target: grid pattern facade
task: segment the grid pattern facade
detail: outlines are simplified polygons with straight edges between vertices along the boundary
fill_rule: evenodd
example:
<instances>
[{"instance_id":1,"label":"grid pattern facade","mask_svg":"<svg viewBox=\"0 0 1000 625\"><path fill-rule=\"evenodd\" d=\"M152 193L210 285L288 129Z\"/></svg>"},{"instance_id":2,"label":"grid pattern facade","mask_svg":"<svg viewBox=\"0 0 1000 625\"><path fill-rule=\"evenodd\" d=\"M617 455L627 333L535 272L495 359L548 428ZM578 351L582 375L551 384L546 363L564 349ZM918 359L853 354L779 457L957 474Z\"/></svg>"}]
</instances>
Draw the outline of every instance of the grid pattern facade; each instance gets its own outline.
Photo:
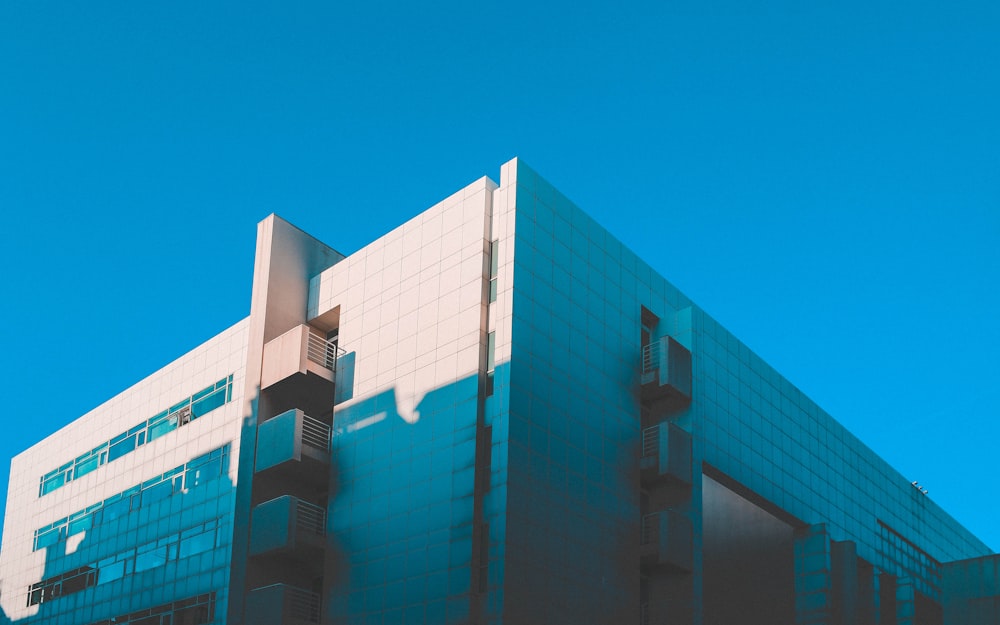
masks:
<instances>
[{"instance_id":1,"label":"grid pattern facade","mask_svg":"<svg viewBox=\"0 0 1000 625\"><path fill-rule=\"evenodd\" d=\"M954 561L985 556L990 550L529 167L516 160L502 166L499 185L482 178L346 258L273 215L259 224L251 316L13 459L0 568L2 606L7 619L28 624L259 625L266 623L480 623L725 623L763 613L788 622L859 622L879 609L883 619L964 612L949 570L971 578L996 560L956 567ZM986 584L968 597L984 615L1000 594ZM845 603L839 583L856 587L856 606Z\"/></svg>"},{"instance_id":2,"label":"grid pattern facade","mask_svg":"<svg viewBox=\"0 0 1000 625\"><path fill-rule=\"evenodd\" d=\"M16 457L12 462L10 490L7 503L0 573L3 613L14 622L75 625L100 622L119 622L123 616L211 593L222 602L228 595L235 475L230 458L238 451L243 379L247 345L246 323L242 321ZM145 439L131 451L93 471L81 471L56 490L40 495L38 469L58 458L80 458L136 425L137 416L156 414L187 396L186 405L198 394L196 401L213 396L211 409L169 435ZM224 602L212 608L213 618L225 619Z\"/></svg>"}]
</instances>

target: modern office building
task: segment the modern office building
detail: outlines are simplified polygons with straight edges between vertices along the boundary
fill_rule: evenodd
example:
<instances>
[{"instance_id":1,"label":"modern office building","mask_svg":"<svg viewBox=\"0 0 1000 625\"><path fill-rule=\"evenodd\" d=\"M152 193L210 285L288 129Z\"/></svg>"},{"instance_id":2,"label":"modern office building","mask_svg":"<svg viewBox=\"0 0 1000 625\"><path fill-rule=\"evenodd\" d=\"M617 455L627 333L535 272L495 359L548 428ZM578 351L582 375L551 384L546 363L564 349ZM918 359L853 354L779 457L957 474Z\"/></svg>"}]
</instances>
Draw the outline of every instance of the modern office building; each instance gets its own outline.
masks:
<instances>
[{"instance_id":1,"label":"modern office building","mask_svg":"<svg viewBox=\"0 0 1000 625\"><path fill-rule=\"evenodd\" d=\"M424 624L931 624L1000 623L1000 560L982 543L668 282L517 159L502 166L499 185L484 177L347 257L273 215L259 224L249 317L13 458L0 562L0 601L9 622L77 625Z\"/></svg>"}]
</instances>

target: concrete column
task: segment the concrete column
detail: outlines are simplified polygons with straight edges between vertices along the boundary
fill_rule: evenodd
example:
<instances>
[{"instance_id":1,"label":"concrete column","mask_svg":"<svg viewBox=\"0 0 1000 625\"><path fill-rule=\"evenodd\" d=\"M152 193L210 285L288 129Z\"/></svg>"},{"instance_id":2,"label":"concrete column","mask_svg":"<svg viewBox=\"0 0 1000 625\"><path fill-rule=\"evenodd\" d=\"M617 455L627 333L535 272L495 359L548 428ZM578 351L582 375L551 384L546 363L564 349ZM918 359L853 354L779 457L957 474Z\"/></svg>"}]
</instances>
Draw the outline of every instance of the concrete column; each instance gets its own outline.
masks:
<instances>
[{"instance_id":1,"label":"concrete column","mask_svg":"<svg viewBox=\"0 0 1000 625\"><path fill-rule=\"evenodd\" d=\"M833 625L832 605L831 547L825 524L818 524L795 530L794 544L795 570L795 597L796 625Z\"/></svg>"},{"instance_id":2,"label":"concrete column","mask_svg":"<svg viewBox=\"0 0 1000 625\"><path fill-rule=\"evenodd\" d=\"M833 600L832 611L834 625L856 625L859 621L858 599L859 593L858 560L856 547L855 543L848 541L842 542L833 542L831 546L832 580Z\"/></svg>"}]
</instances>

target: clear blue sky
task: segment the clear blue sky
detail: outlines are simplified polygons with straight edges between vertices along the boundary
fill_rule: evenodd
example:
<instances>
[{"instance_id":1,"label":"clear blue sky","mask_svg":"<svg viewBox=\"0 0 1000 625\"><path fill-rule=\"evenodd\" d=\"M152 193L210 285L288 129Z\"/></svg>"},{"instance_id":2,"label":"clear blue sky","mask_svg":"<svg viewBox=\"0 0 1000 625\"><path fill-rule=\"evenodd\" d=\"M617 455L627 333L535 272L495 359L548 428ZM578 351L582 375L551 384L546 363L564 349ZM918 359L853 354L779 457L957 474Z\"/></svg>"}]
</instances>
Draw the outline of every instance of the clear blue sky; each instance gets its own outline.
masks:
<instances>
[{"instance_id":1,"label":"clear blue sky","mask_svg":"<svg viewBox=\"0 0 1000 625\"><path fill-rule=\"evenodd\" d=\"M64 2L12 0L0 4L0 257L3 287L1 383L6 405L0 459L12 456L248 314L256 221L274 211L344 252L352 251L481 175L498 176L500 163L519 155L841 421L994 548L1000 548L1000 488L996 479L1000 416L1000 36L1000 2L902 2L680 1L612 7L612 3L166 2Z\"/></svg>"}]
</instances>

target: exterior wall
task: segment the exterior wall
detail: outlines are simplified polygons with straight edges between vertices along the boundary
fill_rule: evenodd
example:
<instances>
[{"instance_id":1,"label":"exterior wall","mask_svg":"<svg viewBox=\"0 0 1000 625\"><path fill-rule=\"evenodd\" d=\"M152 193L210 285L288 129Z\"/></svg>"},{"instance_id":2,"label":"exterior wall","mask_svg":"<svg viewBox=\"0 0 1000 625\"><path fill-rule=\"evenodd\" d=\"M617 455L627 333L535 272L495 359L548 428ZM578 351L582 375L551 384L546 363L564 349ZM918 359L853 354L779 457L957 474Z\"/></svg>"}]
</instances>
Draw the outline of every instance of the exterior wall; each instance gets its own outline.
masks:
<instances>
[{"instance_id":1,"label":"exterior wall","mask_svg":"<svg viewBox=\"0 0 1000 625\"><path fill-rule=\"evenodd\" d=\"M947 561L991 553L988 547L967 531L930 499L920 493L901 475L706 314L698 310L695 364L696 409L705 443L703 459L806 523L826 523L836 539L857 541L859 556L886 570L893 570L891 564L877 554L885 548L878 538L879 518L940 561Z\"/></svg>"},{"instance_id":2,"label":"exterior wall","mask_svg":"<svg viewBox=\"0 0 1000 625\"><path fill-rule=\"evenodd\" d=\"M873 581L883 571L884 614L919 612L938 582L921 578L914 546L941 562L988 555L989 549L526 165L515 159L501 168L500 186L482 178L347 258L274 215L259 224L251 316L13 459L0 566L0 596L7 619L85 625L189 597L211 595L215 622L252 623L267 619L247 608L247 592L285 574L309 593L322 591L322 614L332 622L537 623L683 622L765 622L779 610L783 621L798 607L794 586L805 574L840 580L810 596L820 602L809 618L851 622L871 597L856 598L850 609L824 604L836 583L876 594ZM315 549L323 578L249 554L253 506L307 490L314 503L326 503L326 550ZM257 477L258 425L293 406L329 423L333 404L329 474L316 481ZM225 379L229 402L40 497L40 476L85 454L218 381ZM640 376L644 309L659 317L651 338L670 336L692 354L692 401L663 410L643 401ZM276 362L265 363L265 345L300 325L301 336L336 329L341 350L334 391L327 377L321 393L306 371L292 383ZM666 419L692 436L690 485L651 488L639 478L644 426ZM640 538L643 514L670 509L677 517L657 527L690 527L690 552L678 570L650 572ZM945 617L969 604L996 606L996 594L962 595L972 579L993 578L993 560L980 558L944 567ZM90 586L29 606L29 586L78 570ZM790 586L763 601L752 583L730 594L739 579L763 573ZM826 570L799 567L800 553L819 554ZM56 524L39 549L35 531ZM849 571L859 556L876 567ZM731 601L722 611L702 607L721 599ZM718 571L736 561L745 571Z\"/></svg>"},{"instance_id":3,"label":"exterior wall","mask_svg":"<svg viewBox=\"0 0 1000 625\"><path fill-rule=\"evenodd\" d=\"M634 256L520 161L506 191L516 194L509 397L509 435L504 604L504 623L590 623L639 622L639 536L638 445L640 426L638 398L639 308L644 298L637 297Z\"/></svg>"},{"instance_id":4,"label":"exterior wall","mask_svg":"<svg viewBox=\"0 0 1000 625\"><path fill-rule=\"evenodd\" d=\"M245 319L12 459L0 569L4 613L12 620L34 623L88 623L213 592L217 621L225 618L235 481L235 458L239 451L241 397L245 366L247 327ZM42 473L71 461L203 389L232 376L227 403L40 497L39 480ZM28 586L82 567L97 567L91 587L60 596L29 607ZM59 540L33 551L35 530L90 508L97 508L79 517L91 527L77 533L63 529ZM106 501L129 489L134 491L117 503ZM153 479L178 468L178 473L152 485ZM217 449L197 467L191 461ZM116 578L128 568L139 571Z\"/></svg>"},{"instance_id":5,"label":"exterior wall","mask_svg":"<svg viewBox=\"0 0 1000 625\"><path fill-rule=\"evenodd\" d=\"M949 563L943 567L944 607L944 625L1000 625L1000 555L992 555Z\"/></svg>"},{"instance_id":6,"label":"exterior wall","mask_svg":"<svg viewBox=\"0 0 1000 625\"><path fill-rule=\"evenodd\" d=\"M694 395L690 407L670 418L694 434L694 467L709 465L803 526L825 524L831 540L856 542L858 555L883 570L904 576L907 556L879 520L941 562L987 554L989 549L733 336L530 169L518 163L511 363L509 482L505 612L510 623L539 616L550 622L600 622L603 609L625 616L638 603L636 554L639 495L635 468L639 439L638 377L641 305L661 318L653 336L671 335L692 351ZM687 513L694 525L695 565L692 588L696 605L704 599L702 583L701 485L696 479ZM619 606L607 597L624 597Z\"/></svg>"},{"instance_id":7,"label":"exterior wall","mask_svg":"<svg viewBox=\"0 0 1000 625\"><path fill-rule=\"evenodd\" d=\"M327 617L352 623L384 618L388 622L465 623L481 606L472 593L474 545L477 541L476 460L481 414L479 395L485 365L488 253L494 183L482 178L330 268L312 281L314 307L309 318L319 317L339 307L339 345L347 353L338 364L338 403L334 412L333 464L337 490L329 494L333 552L339 554L339 562L326 581Z\"/></svg>"}]
</instances>

